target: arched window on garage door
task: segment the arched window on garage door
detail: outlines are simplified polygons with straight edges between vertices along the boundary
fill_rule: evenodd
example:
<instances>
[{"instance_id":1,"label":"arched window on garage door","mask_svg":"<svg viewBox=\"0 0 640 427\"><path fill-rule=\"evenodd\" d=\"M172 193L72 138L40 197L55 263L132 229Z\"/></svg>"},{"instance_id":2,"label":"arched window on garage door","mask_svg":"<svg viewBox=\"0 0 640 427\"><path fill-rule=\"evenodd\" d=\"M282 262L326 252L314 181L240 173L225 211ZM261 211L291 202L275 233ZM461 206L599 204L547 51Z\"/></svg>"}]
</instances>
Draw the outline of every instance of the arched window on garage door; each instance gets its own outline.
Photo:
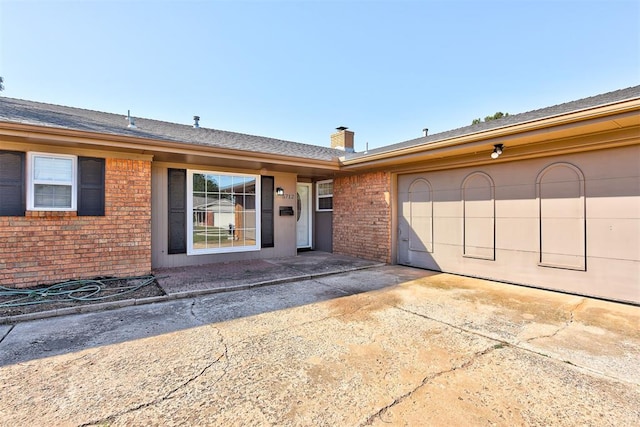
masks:
<instances>
[{"instance_id":1,"label":"arched window on garage door","mask_svg":"<svg viewBox=\"0 0 640 427\"><path fill-rule=\"evenodd\" d=\"M432 188L428 181L419 177L409 187L410 222L409 233L409 249L414 251L433 252L433 211Z\"/></svg>"},{"instance_id":2,"label":"arched window on garage door","mask_svg":"<svg viewBox=\"0 0 640 427\"><path fill-rule=\"evenodd\" d=\"M584 176L581 170L569 163L556 163L547 167L539 173L536 182L536 190L539 208L539 265L549 267L563 268L579 270L586 270L586 226Z\"/></svg>"},{"instance_id":3,"label":"arched window on garage door","mask_svg":"<svg viewBox=\"0 0 640 427\"><path fill-rule=\"evenodd\" d=\"M463 256L490 260L495 260L495 205L494 184L489 175L481 172L474 172L465 178L462 185L463 211Z\"/></svg>"}]
</instances>

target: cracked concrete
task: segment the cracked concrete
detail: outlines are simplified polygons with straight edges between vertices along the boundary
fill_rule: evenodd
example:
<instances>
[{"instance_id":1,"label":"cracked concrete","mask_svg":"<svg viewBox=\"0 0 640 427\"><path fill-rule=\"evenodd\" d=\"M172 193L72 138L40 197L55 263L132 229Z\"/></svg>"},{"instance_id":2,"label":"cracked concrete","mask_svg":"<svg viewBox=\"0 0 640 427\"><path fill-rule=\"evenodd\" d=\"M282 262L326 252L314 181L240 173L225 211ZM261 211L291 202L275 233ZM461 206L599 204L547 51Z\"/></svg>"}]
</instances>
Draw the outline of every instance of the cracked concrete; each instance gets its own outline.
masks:
<instances>
[{"instance_id":1,"label":"cracked concrete","mask_svg":"<svg viewBox=\"0 0 640 427\"><path fill-rule=\"evenodd\" d=\"M569 319L561 326L556 329L553 333L546 335L542 335L534 336L525 340L528 343L533 341L542 339L547 338L553 338L561 332L568 328L574 321L574 312L580 308L581 306L585 304L586 300L582 299L574 308L572 308L569 313Z\"/></svg>"},{"instance_id":2,"label":"cracked concrete","mask_svg":"<svg viewBox=\"0 0 640 427\"><path fill-rule=\"evenodd\" d=\"M640 380L636 371L640 363L640 308L584 298L395 266L389 266L303 281L153 305L17 324L0 343L0 425L376 425L637 425L640 421Z\"/></svg>"},{"instance_id":3,"label":"cracked concrete","mask_svg":"<svg viewBox=\"0 0 640 427\"><path fill-rule=\"evenodd\" d=\"M2 343L2 342L7 335L11 332L14 326L15 325L0 325L0 343Z\"/></svg>"},{"instance_id":4,"label":"cracked concrete","mask_svg":"<svg viewBox=\"0 0 640 427\"><path fill-rule=\"evenodd\" d=\"M361 425L372 425L377 420L383 421L386 414L406 400L412 398L420 389L439 377L457 370L465 369L473 363L477 359L487 354L496 349L502 347L499 345L494 345L474 354L471 358L459 365L443 371L432 374L424 378L418 386L412 390L397 398L393 402L377 411L376 413L368 417L366 421Z\"/></svg>"}]
</instances>

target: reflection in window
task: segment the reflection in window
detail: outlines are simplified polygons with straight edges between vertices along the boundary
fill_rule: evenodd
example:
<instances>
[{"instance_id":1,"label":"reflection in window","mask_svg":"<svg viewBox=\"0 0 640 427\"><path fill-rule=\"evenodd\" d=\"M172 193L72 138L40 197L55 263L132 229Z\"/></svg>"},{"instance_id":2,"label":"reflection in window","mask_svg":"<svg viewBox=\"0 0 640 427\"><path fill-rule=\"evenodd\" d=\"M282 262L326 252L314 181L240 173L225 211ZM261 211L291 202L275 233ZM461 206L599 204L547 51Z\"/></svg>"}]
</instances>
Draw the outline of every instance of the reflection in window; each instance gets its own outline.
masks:
<instances>
[{"instance_id":1,"label":"reflection in window","mask_svg":"<svg viewBox=\"0 0 640 427\"><path fill-rule=\"evenodd\" d=\"M189 230L189 254L243 251L259 249L259 233L257 213L257 176L193 171L189 171L191 187L189 191L190 222L188 226Z\"/></svg>"}]
</instances>

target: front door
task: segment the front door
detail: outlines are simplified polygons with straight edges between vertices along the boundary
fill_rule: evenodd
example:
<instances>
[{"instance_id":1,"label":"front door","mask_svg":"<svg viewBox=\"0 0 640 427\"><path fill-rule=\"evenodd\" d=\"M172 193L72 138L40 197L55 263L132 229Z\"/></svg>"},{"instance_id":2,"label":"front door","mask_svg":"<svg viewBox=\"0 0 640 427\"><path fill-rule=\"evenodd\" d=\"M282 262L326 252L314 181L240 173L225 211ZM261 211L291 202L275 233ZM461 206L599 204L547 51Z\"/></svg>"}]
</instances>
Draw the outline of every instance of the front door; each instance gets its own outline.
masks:
<instances>
[{"instance_id":1,"label":"front door","mask_svg":"<svg viewBox=\"0 0 640 427\"><path fill-rule=\"evenodd\" d=\"M311 241L311 183L297 183L297 209L296 213L297 217L297 248L309 248L312 246Z\"/></svg>"}]
</instances>

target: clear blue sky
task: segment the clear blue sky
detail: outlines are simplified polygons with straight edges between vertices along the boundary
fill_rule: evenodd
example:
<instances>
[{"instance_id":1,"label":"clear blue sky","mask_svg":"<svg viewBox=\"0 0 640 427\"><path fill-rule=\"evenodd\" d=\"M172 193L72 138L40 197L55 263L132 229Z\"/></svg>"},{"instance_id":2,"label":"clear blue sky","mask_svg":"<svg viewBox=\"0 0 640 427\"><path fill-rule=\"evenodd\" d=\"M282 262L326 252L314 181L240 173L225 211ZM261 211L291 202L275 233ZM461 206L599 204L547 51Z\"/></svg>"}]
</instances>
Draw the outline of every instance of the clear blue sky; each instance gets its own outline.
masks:
<instances>
[{"instance_id":1,"label":"clear blue sky","mask_svg":"<svg viewBox=\"0 0 640 427\"><path fill-rule=\"evenodd\" d=\"M382 146L418 137L426 126L431 134L471 124L472 119L501 111L513 114L640 84L640 1L607 0L595 1L238 1L60 1L0 0L0 74L5 80L4 96L120 113L186 124L199 114L202 126L328 146L329 136L337 126L347 126L356 133L356 151Z\"/></svg>"}]
</instances>

